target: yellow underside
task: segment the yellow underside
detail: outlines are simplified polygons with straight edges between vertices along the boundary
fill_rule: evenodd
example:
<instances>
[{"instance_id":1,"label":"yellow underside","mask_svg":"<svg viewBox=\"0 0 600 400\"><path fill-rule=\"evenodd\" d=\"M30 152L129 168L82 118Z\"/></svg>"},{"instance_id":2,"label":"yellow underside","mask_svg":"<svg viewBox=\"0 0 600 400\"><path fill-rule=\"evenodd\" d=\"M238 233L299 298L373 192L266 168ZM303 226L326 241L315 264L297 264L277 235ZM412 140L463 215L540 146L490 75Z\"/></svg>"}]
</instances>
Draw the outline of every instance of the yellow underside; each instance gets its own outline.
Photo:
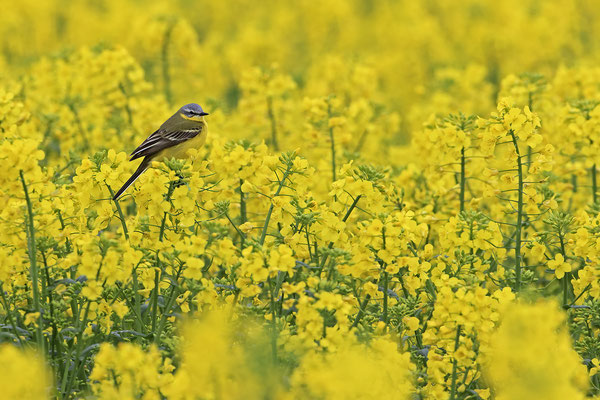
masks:
<instances>
[{"instance_id":1,"label":"yellow underside","mask_svg":"<svg viewBox=\"0 0 600 400\"><path fill-rule=\"evenodd\" d=\"M162 161L166 159L177 158L187 158L187 150L194 148L199 148L205 143L207 135L206 129L204 129L203 132L195 137L177 145L167 148L156 154L156 156L151 160Z\"/></svg>"}]
</instances>

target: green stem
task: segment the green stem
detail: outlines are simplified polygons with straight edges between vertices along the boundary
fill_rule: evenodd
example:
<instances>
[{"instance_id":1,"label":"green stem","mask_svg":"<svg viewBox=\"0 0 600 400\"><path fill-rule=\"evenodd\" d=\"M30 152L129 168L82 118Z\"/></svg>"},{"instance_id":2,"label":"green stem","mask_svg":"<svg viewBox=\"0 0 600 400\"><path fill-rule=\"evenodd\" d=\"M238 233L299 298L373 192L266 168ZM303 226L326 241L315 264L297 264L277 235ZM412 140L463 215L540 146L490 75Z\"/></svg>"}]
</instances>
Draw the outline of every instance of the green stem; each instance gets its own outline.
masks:
<instances>
[{"instance_id":1,"label":"green stem","mask_svg":"<svg viewBox=\"0 0 600 400\"><path fill-rule=\"evenodd\" d=\"M597 201L597 183L596 168L596 164L594 164L591 168L592 186L592 191L594 205Z\"/></svg>"},{"instance_id":2,"label":"green stem","mask_svg":"<svg viewBox=\"0 0 600 400\"><path fill-rule=\"evenodd\" d=\"M383 302L383 321L385 324L387 329L388 321L388 280L389 282L388 272L384 271L383 276L383 295L384 293Z\"/></svg>"},{"instance_id":3,"label":"green stem","mask_svg":"<svg viewBox=\"0 0 600 400\"><path fill-rule=\"evenodd\" d=\"M283 272L279 271L277 274L274 296L275 299L280 298L279 293L283 283L284 282L287 275L287 272ZM283 300L283 295L282 295L278 307L277 305L278 317L281 317L282 306ZM276 300L276 306L278 302Z\"/></svg>"},{"instance_id":4,"label":"green stem","mask_svg":"<svg viewBox=\"0 0 600 400\"><path fill-rule=\"evenodd\" d=\"M454 354L453 366L452 371L451 392L450 396L450 400L454 400L456 395L456 390L457 368L457 364L456 355ZM461 331L461 325L457 325L457 331L455 341L454 351L456 352L458 350Z\"/></svg>"},{"instance_id":5,"label":"green stem","mask_svg":"<svg viewBox=\"0 0 600 400\"><path fill-rule=\"evenodd\" d=\"M235 224L232 220L227 213L224 214L226 218L227 219L238 234L240 237L241 242L241 246L243 249L244 238L245 240L245 235Z\"/></svg>"},{"instance_id":6,"label":"green stem","mask_svg":"<svg viewBox=\"0 0 600 400\"><path fill-rule=\"evenodd\" d=\"M78 314L75 324L75 328L77 332L76 349L75 355L73 362L72 375L69 377L66 388L64 385L65 381L63 376L63 386L60 393L64 398L71 395L71 389L75 383L77 377L81 368L81 366L85 364L85 356L82 360L81 355L82 349L84 348L83 341L84 343L83 336L87 325L90 306L92 302L91 300L87 300L86 308L83 317L80 322ZM95 278L97 280L99 279L103 265L101 260L101 262L98 267ZM68 374L69 368L65 368L66 373ZM105 260L103 256L102 260Z\"/></svg>"},{"instance_id":7,"label":"green stem","mask_svg":"<svg viewBox=\"0 0 600 400\"><path fill-rule=\"evenodd\" d=\"M516 136L512 130L508 132L510 133L517 157L518 188L517 214L517 218L515 236L515 284L514 288L515 292L519 292L521 288L521 277L522 273L521 268L521 249L522 231L523 209L524 204L523 195L523 169L521 156Z\"/></svg>"},{"instance_id":8,"label":"green stem","mask_svg":"<svg viewBox=\"0 0 600 400\"><path fill-rule=\"evenodd\" d=\"M63 348L58 338L58 328L56 323L52 292L52 291L48 289L47 294L45 290L42 299L47 297L50 311L50 324L52 328L51 347L50 354L52 361L52 365L55 366L57 365L56 355L57 353L57 348ZM44 270L46 281L45 287L48 288L51 286L51 282L47 260L45 253L42 251L41 253L43 261L44 266ZM44 282L43 278L41 282Z\"/></svg>"},{"instance_id":9,"label":"green stem","mask_svg":"<svg viewBox=\"0 0 600 400\"><path fill-rule=\"evenodd\" d=\"M307 248L309 255L309 259L312 260L313 258L312 252L311 249L309 233L309 228L307 223L304 227L305 227L305 235L307 244ZM302 228L300 231L301 232Z\"/></svg>"},{"instance_id":10,"label":"green stem","mask_svg":"<svg viewBox=\"0 0 600 400\"><path fill-rule=\"evenodd\" d=\"M240 181L240 224L244 224L247 220L247 214L245 196L241 188L244 182L241 178Z\"/></svg>"},{"instance_id":11,"label":"green stem","mask_svg":"<svg viewBox=\"0 0 600 400\"><path fill-rule=\"evenodd\" d=\"M117 210L122 226L124 234L125 237L128 242L129 240L129 236L125 218L119 203L118 199L114 199L114 193L111 187L107 184L106 185L109 191L110 195L114 200L113 200Z\"/></svg>"},{"instance_id":12,"label":"green stem","mask_svg":"<svg viewBox=\"0 0 600 400\"><path fill-rule=\"evenodd\" d=\"M367 136L368 130L366 129L365 128L362 132L357 144L354 150L354 153L358 153L361 150Z\"/></svg>"},{"instance_id":13,"label":"green stem","mask_svg":"<svg viewBox=\"0 0 600 400\"><path fill-rule=\"evenodd\" d=\"M153 333L156 329L157 316L158 304L159 278L159 269L155 269L155 274L154 281L155 287L152 293L152 320L151 324ZM158 253L157 255L157 262L159 262Z\"/></svg>"},{"instance_id":14,"label":"green stem","mask_svg":"<svg viewBox=\"0 0 600 400\"><path fill-rule=\"evenodd\" d=\"M166 221L168 214L169 213L165 211L162 219L159 234L159 241L162 242L164 237L164 233L166 225ZM175 184L172 180L169 185L169 186L166 199L167 202L170 202L173 192L175 188Z\"/></svg>"},{"instance_id":15,"label":"green stem","mask_svg":"<svg viewBox=\"0 0 600 400\"><path fill-rule=\"evenodd\" d=\"M167 302L163 311L163 314L155 331L153 331L154 337L154 342L159 343L162 332L166 324L166 321L176 298L176 289L179 278L183 268L181 265L176 275L174 282L171 283L171 290Z\"/></svg>"},{"instance_id":16,"label":"green stem","mask_svg":"<svg viewBox=\"0 0 600 400\"><path fill-rule=\"evenodd\" d=\"M279 297L279 292L281 288L283 281L285 280L286 272L278 272L275 287L273 287L273 279L270 275L267 280L268 284L269 298L270 303L271 323L271 338L272 356L274 363L277 363L278 358L277 343L277 337L278 333L277 324L277 320L281 313L281 305L277 303L276 299ZM279 310L279 314L278 316L277 310ZM282 302L283 300L283 294L282 297Z\"/></svg>"},{"instance_id":17,"label":"green stem","mask_svg":"<svg viewBox=\"0 0 600 400\"><path fill-rule=\"evenodd\" d=\"M132 270L132 284L134 293L133 294L134 300L135 302L133 310L138 315L138 319L136 321L136 330L140 333L143 329L143 320L141 316L141 297L139 293L139 285L137 277L136 266ZM125 299L125 295L123 294L123 295Z\"/></svg>"},{"instance_id":18,"label":"green stem","mask_svg":"<svg viewBox=\"0 0 600 400\"><path fill-rule=\"evenodd\" d=\"M332 175L332 179L334 183L337 180L336 177L336 154L334 136L334 129L330 125L329 129L329 133L331 144L331 153ZM328 116L330 120L332 116L331 108L331 104L329 104L328 107Z\"/></svg>"},{"instance_id":19,"label":"green stem","mask_svg":"<svg viewBox=\"0 0 600 400\"><path fill-rule=\"evenodd\" d=\"M271 339L272 353L273 361L276 362L277 360L277 333L276 318L277 318L275 310L275 303L271 277L268 278L269 284L270 301L271 321L271 326L272 330L271 335Z\"/></svg>"},{"instance_id":20,"label":"green stem","mask_svg":"<svg viewBox=\"0 0 600 400\"><path fill-rule=\"evenodd\" d=\"M592 286L591 282L590 284L587 285L581 292L573 301L572 304L574 304L589 290Z\"/></svg>"},{"instance_id":21,"label":"green stem","mask_svg":"<svg viewBox=\"0 0 600 400\"><path fill-rule=\"evenodd\" d=\"M362 195L358 195L354 200L353 202L342 219L342 222L346 222L348 219L350 215L356 206Z\"/></svg>"},{"instance_id":22,"label":"green stem","mask_svg":"<svg viewBox=\"0 0 600 400\"><path fill-rule=\"evenodd\" d=\"M381 266L383 270L383 320L387 330L388 320L388 283L389 277L387 272L385 271L386 263L382 261ZM382 247L385 251L386 247L386 230L383 226L382 233Z\"/></svg>"},{"instance_id":23,"label":"green stem","mask_svg":"<svg viewBox=\"0 0 600 400\"><path fill-rule=\"evenodd\" d=\"M368 293L365 298L362 303L363 304L359 304L359 310L355 319L351 327L351 328L355 328L357 326L361 319L364 315L366 307L370 299L370 295Z\"/></svg>"},{"instance_id":24,"label":"green stem","mask_svg":"<svg viewBox=\"0 0 600 400\"><path fill-rule=\"evenodd\" d=\"M59 210L57 210L57 214L61 225L61 231L65 231L64 230L66 226L62 217L61 211ZM67 237L65 239L65 248L68 254L69 253L71 252L71 245L67 235Z\"/></svg>"},{"instance_id":25,"label":"green stem","mask_svg":"<svg viewBox=\"0 0 600 400\"><path fill-rule=\"evenodd\" d=\"M30 265L30 272L32 283L34 309L38 314L38 321L36 329L36 339L39 350L43 353L45 353L44 344L44 339L42 335L42 326L43 320L42 318L39 289L38 284L38 276L39 272L37 262L37 251L35 237L35 232L32 203L29 194L27 185L24 176L23 170L20 170L19 173L25 196L27 207L26 230L27 242Z\"/></svg>"},{"instance_id":26,"label":"green stem","mask_svg":"<svg viewBox=\"0 0 600 400\"><path fill-rule=\"evenodd\" d=\"M408 299L409 297L409 293L405 286L404 280L402 274L399 272L397 275L400 282L402 291L405 298Z\"/></svg>"},{"instance_id":27,"label":"green stem","mask_svg":"<svg viewBox=\"0 0 600 400\"><path fill-rule=\"evenodd\" d=\"M132 304L128 297L129 296L126 296L120 283L117 282L116 285L118 292L124 300L125 301L128 308L132 310L134 315L136 318L135 323L136 321L136 331L139 332L144 333L144 330L140 327L143 327L143 319L135 304Z\"/></svg>"},{"instance_id":28,"label":"green stem","mask_svg":"<svg viewBox=\"0 0 600 400\"><path fill-rule=\"evenodd\" d=\"M240 194L240 225L243 225L247 220L247 211L246 206L245 195L241 188L244 182L241 178L240 181L240 188L239 186ZM241 246L243 249L245 239L243 235L241 238Z\"/></svg>"},{"instance_id":29,"label":"green stem","mask_svg":"<svg viewBox=\"0 0 600 400\"><path fill-rule=\"evenodd\" d=\"M562 279L563 299L563 308L566 308L568 304L569 281L570 273L566 271ZM563 257L563 260L566 261L566 251L562 234L559 234L559 238L561 250L561 253Z\"/></svg>"},{"instance_id":30,"label":"green stem","mask_svg":"<svg viewBox=\"0 0 600 400\"><path fill-rule=\"evenodd\" d=\"M63 386L61 389L61 393L63 398L67 398L68 395L70 395L71 389L76 379L76 376L78 373L80 365L80 358L81 352L83 348L83 334L85 330L87 323L88 315L91 302L92 301L88 301L86 307L82 321L78 328L77 341L76 347L75 356L73 360L73 366L72 373L67 381L63 380ZM65 370L68 374L69 368L65 368Z\"/></svg>"},{"instance_id":31,"label":"green stem","mask_svg":"<svg viewBox=\"0 0 600 400\"><path fill-rule=\"evenodd\" d=\"M267 213L264 225L262 231L260 241L259 240L260 245L263 245L266 237L268 227L273 210L274 206L272 200ZM288 165L285 171L277 189L273 197L277 197L280 193L287 179L291 172L291 165Z\"/></svg>"},{"instance_id":32,"label":"green stem","mask_svg":"<svg viewBox=\"0 0 600 400\"><path fill-rule=\"evenodd\" d=\"M275 115L274 113L272 97L268 95L266 99L267 103L267 111L268 115L271 125L271 141L275 151L279 151L279 146L277 138L277 127Z\"/></svg>"},{"instance_id":33,"label":"green stem","mask_svg":"<svg viewBox=\"0 0 600 400\"><path fill-rule=\"evenodd\" d=\"M358 202L362 196L363 195L358 195L354 200L353 202L342 219L342 222L346 222L352 212L356 207ZM327 261L328 256L326 253L321 261L320 268L319 276L321 274L320 273L323 269ZM329 242L328 249L332 249L334 244L333 242Z\"/></svg>"},{"instance_id":34,"label":"green stem","mask_svg":"<svg viewBox=\"0 0 600 400\"><path fill-rule=\"evenodd\" d=\"M531 146L527 146L527 171L528 173L531 165L533 150ZM528 106L531 112L533 112L533 93L530 91L528 94Z\"/></svg>"},{"instance_id":35,"label":"green stem","mask_svg":"<svg viewBox=\"0 0 600 400\"><path fill-rule=\"evenodd\" d=\"M155 335L156 330L157 308L157 301L159 289L159 283L160 279L158 275L158 271L155 271L155 287L152 292L153 301L152 320L152 331ZM166 219L168 214L169 213L165 212L162 219L159 234L159 242L162 242L164 238L164 234L166 223ZM168 190L166 200L169 203L175 188L175 183L171 180ZM138 306L140 302L139 296L136 289L136 302ZM160 263L159 254L157 253L156 257L158 266ZM162 331L161 324L159 326ZM162 318L161 321L162 324ZM156 335L155 338L156 341Z\"/></svg>"},{"instance_id":36,"label":"green stem","mask_svg":"<svg viewBox=\"0 0 600 400\"><path fill-rule=\"evenodd\" d=\"M566 271L562 279L563 299L562 304L563 302L563 308L567 308L568 298L568 284L570 273Z\"/></svg>"},{"instance_id":37,"label":"green stem","mask_svg":"<svg viewBox=\"0 0 600 400\"><path fill-rule=\"evenodd\" d=\"M465 192L466 182L465 171L466 167L465 152L464 146L461 150L461 166L460 187L460 191L459 195L460 201L460 212L464 212L465 208Z\"/></svg>"},{"instance_id":38,"label":"green stem","mask_svg":"<svg viewBox=\"0 0 600 400\"><path fill-rule=\"evenodd\" d=\"M16 329L16 325L14 321L11 313L9 309L9 304L6 297L3 287L2 282L0 282L0 291L3 302L3 306L6 312L6 314L9 320L13 333L19 342L20 346L23 347L23 343L21 338Z\"/></svg>"}]
</instances>

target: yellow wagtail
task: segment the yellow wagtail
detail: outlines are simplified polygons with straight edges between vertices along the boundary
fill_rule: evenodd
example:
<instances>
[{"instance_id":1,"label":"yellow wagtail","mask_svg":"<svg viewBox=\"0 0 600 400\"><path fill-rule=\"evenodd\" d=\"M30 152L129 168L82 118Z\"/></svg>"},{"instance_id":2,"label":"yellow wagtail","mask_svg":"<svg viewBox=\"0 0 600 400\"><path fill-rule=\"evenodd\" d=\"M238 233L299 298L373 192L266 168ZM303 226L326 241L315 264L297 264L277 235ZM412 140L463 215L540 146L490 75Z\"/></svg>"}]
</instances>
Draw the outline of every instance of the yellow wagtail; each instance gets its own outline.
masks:
<instances>
[{"instance_id":1,"label":"yellow wagtail","mask_svg":"<svg viewBox=\"0 0 600 400\"><path fill-rule=\"evenodd\" d=\"M182 107L167 120L138 147L132 152L130 161L143 157L145 157L138 168L133 174L114 196L113 200L118 199L129 186L133 184L138 177L149 167L152 161L159 161L172 158L179 158L185 155L187 150L193 148L197 148L203 145L206 139L207 133L207 125L203 117L208 115L198 104L192 103Z\"/></svg>"}]
</instances>

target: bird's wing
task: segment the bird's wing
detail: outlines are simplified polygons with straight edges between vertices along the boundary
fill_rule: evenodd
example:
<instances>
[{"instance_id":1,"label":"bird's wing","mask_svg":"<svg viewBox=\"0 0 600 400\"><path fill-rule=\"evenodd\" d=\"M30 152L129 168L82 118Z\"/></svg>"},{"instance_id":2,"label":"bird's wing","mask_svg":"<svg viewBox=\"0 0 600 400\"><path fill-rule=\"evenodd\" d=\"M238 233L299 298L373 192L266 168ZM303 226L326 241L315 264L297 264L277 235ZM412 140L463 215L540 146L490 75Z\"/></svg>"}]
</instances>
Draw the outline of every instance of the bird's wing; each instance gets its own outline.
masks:
<instances>
[{"instance_id":1,"label":"bird's wing","mask_svg":"<svg viewBox=\"0 0 600 400\"><path fill-rule=\"evenodd\" d=\"M162 128L152 134L139 146L131 153L131 161L141 157L150 156L156 154L162 150L181 143L193 138L202 132L203 127L202 123L194 126L179 127L173 130L166 130Z\"/></svg>"}]
</instances>

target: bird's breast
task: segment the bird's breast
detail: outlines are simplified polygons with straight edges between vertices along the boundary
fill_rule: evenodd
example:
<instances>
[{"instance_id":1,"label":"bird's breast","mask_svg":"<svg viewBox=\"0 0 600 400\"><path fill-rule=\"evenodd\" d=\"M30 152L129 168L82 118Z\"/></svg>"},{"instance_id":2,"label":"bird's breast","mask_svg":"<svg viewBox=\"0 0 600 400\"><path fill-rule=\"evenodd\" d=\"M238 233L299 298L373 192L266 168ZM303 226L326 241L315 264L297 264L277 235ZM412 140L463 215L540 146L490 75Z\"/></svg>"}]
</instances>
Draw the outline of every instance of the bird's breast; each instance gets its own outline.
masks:
<instances>
[{"instance_id":1,"label":"bird's breast","mask_svg":"<svg viewBox=\"0 0 600 400\"><path fill-rule=\"evenodd\" d=\"M158 161L161 161L165 159L176 158L187 158L187 150L194 148L199 148L205 143L207 135L207 130L205 125L201 133L192 138L174 146L165 149L160 152L154 159Z\"/></svg>"}]
</instances>

